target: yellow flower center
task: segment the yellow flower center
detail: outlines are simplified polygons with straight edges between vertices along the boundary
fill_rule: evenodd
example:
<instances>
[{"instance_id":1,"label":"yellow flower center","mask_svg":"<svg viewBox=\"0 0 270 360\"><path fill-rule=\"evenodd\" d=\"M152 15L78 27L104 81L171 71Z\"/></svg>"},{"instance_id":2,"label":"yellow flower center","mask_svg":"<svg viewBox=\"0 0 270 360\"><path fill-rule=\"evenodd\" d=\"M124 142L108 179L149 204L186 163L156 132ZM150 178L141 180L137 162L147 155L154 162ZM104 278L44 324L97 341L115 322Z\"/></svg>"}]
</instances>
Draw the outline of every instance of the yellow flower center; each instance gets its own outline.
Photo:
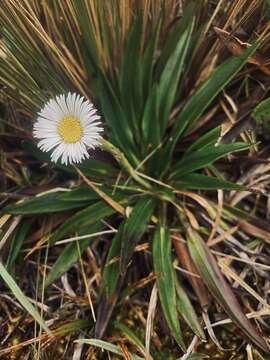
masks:
<instances>
[{"instance_id":1,"label":"yellow flower center","mask_svg":"<svg viewBox=\"0 0 270 360\"><path fill-rule=\"evenodd\" d=\"M65 143L75 143L81 139L83 134L83 130L80 122L78 118L71 116L66 116L59 122L58 127L58 132L60 136L61 136Z\"/></svg>"}]
</instances>

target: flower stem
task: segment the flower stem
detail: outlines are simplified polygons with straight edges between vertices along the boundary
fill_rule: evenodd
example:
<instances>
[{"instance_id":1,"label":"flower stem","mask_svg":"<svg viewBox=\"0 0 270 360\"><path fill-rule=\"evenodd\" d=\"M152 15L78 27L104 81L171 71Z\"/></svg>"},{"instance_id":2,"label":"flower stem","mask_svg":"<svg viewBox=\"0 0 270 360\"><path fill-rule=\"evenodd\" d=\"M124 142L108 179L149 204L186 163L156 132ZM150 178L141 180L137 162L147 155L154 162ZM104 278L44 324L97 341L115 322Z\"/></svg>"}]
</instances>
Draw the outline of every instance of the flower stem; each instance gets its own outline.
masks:
<instances>
[{"instance_id":1,"label":"flower stem","mask_svg":"<svg viewBox=\"0 0 270 360\"><path fill-rule=\"evenodd\" d=\"M106 151L113 155L113 156L123 169L128 172L133 179L147 189L151 189L151 185L146 181L141 178L136 171L130 164L123 153L116 147L105 139L101 139L101 148Z\"/></svg>"}]
</instances>

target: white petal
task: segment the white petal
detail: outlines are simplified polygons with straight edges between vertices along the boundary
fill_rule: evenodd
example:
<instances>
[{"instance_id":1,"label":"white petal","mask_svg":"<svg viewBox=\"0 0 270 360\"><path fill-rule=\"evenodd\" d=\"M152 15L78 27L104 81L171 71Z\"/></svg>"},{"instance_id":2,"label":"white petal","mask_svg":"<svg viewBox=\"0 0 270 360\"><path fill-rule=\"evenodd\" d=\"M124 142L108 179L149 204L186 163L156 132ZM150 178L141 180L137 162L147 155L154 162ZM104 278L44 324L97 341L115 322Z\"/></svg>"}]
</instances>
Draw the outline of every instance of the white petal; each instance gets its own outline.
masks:
<instances>
[{"instance_id":1,"label":"white petal","mask_svg":"<svg viewBox=\"0 0 270 360\"><path fill-rule=\"evenodd\" d=\"M66 144L62 143L52 152L51 156L51 160L56 163L59 158L65 153L66 148Z\"/></svg>"},{"instance_id":2,"label":"white petal","mask_svg":"<svg viewBox=\"0 0 270 360\"><path fill-rule=\"evenodd\" d=\"M33 127L33 136L39 140L37 145L43 152L52 151L51 156L51 160L54 162L61 161L61 163L66 165L75 163L79 163L83 160L89 157L88 148L93 149L99 145L103 128L101 125L100 118L96 110L91 102L78 94L69 92L66 96L62 94L48 101L38 114L37 120ZM79 118L83 131L83 135L79 142L66 144L58 132L57 125L65 116L73 116Z\"/></svg>"}]
</instances>

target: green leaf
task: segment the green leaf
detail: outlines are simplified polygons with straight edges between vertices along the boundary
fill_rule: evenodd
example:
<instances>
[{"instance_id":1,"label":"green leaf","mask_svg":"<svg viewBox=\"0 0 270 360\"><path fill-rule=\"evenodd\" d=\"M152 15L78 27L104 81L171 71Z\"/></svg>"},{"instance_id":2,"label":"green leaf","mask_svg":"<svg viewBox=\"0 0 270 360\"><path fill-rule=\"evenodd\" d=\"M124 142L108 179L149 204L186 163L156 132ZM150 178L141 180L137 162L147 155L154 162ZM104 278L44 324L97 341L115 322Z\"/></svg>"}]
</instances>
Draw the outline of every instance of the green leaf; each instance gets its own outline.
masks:
<instances>
[{"instance_id":1,"label":"green leaf","mask_svg":"<svg viewBox=\"0 0 270 360\"><path fill-rule=\"evenodd\" d=\"M145 349L143 344L141 341L133 331L124 324L122 323L116 323L115 326L115 328L121 331L125 336L138 350L144 354L145 353Z\"/></svg>"},{"instance_id":2,"label":"green leaf","mask_svg":"<svg viewBox=\"0 0 270 360\"><path fill-rule=\"evenodd\" d=\"M46 331L48 335L52 335L51 331L50 330L43 320L38 312L30 302L18 286L15 281L7 271L1 261L0 262L0 275L15 297L26 310L35 320L40 326L42 329Z\"/></svg>"},{"instance_id":3,"label":"green leaf","mask_svg":"<svg viewBox=\"0 0 270 360\"><path fill-rule=\"evenodd\" d=\"M185 320L195 334L200 338L204 340L205 340L205 335L201 326L198 319L194 309L185 291L182 287L178 281L176 281L177 304L178 311Z\"/></svg>"},{"instance_id":4,"label":"green leaf","mask_svg":"<svg viewBox=\"0 0 270 360\"><path fill-rule=\"evenodd\" d=\"M159 116L160 120L161 135L164 133L168 120L170 112L175 100L176 93L179 83L180 77L184 70L184 66L193 28L194 24L194 18L190 18L185 29L181 32L178 42L174 51L168 60L161 75L158 91Z\"/></svg>"},{"instance_id":5,"label":"green leaf","mask_svg":"<svg viewBox=\"0 0 270 360\"><path fill-rule=\"evenodd\" d=\"M187 25L190 21L195 15L195 6L196 2L190 0L184 10L184 14L180 19L176 20L174 25L166 35L166 41L163 47L156 67L156 71L158 74L162 72L168 60L174 51L176 47L179 40L179 35L183 33L187 27Z\"/></svg>"},{"instance_id":6,"label":"green leaf","mask_svg":"<svg viewBox=\"0 0 270 360\"><path fill-rule=\"evenodd\" d=\"M255 329L242 311L241 307L232 290L224 278L212 254L198 233L193 230L189 227L187 230L188 244L190 254L199 273L209 290L226 312L231 319L251 341L267 353L270 353L270 350L263 338Z\"/></svg>"},{"instance_id":7,"label":"green leaf","mask_svg":"<svg viewBox=\"0 0 270 360\"><path fill-rule=\"evenodd\" d=\"M222 64L218 66L214 72L210 76L187 101L177 118L171 134L172 140L167 146L168 149L165 149L165 153L169 153L171 159L171 156L177 143L187 130L199 120L202 114L220 92L233 78L241 69L251 55L255 52L260 43L256 42L239 56L231 58Z\"/></svg>"},{"instance_id":8,"label":"green leaf","mask_svg":"<svg viewBox=\"0 0 270 360\"><path fill-rule=\"evenodd\" d=\"M85 239L74 241L68 244L60 254L57 260L54 264L46 278L45 287L49 286L52 283L56 280L64 273L68 271L71 267L77 261L79 257L78 247L79 245L81 255L89 245L90 239ZM78 234L78 236L89 234L89 235L94 234L99 231L100 231L101 227L100 223L91 226L90 228L86 227L83 231L81 230ZM78 246L77 244L78 241Z\"/></svg>"},{"instance_id":9,"label":"green leaf","mask_svg":"<svg viewBox=\"0 0 270 360\"><path fill-rule=\"evenodd\" d=\"M118 228L118 231L112 240L108 255L107 256L106 262L103 273L103 283L104 287L107 297L111 296L115 293L117 285L118 280L120 275L120 264L119 260L120 258L121 244L123 236L124 220Z\"/></svg>"},{"instance_id":10,"label":"green leaf","mask_svg":"<svg viewBox=\"0 0 270 360\"><path fill-rule=\"evenodd\" d=\"M9 205L2 210L6 213L10 213L16 215L20 214L24 215L41 214L45 214L49 213L60 212L85 206L87 204L93 200L100 198L95 192L88 187L88 191L87 188L80 188L72 190L66 192L60 191L49 193L31 198L15 204Z\"/></svg>"},{"instance_id":11,"label":"green leaf","mask_svg":"<svg viewBox=\"0 0 270 360\"><path fill-rule=\"evenodd\" d=\"M198 353L193 353L189 355L186 359L187 360L201 360L207 358L209 358L209 356L204 354Z\"/></svg>"},{"instance_id":12,"label":"green leaf","mask_svg":"<svg viewBox=\"0 0 270 360\"><path fill-rule=\"evenodd\" d=\"M147 46L145 52L144 50L143 58L141 66L142 70L143 88L143 99L147 98L153 83L153 78L154 62L155 52L157 48L159 37L161 26L161 21L158 21L158 22L149 39L147 42Z\"/></svg>"},{"instance_id":13,"label":"green leaf","mask_svg":"<svg viewBox=\"0 0 270 360\"><path fill-rule=\"evenodd\" d=\"M174 169L171 174L171 179L181 179L181 176L202 168L204 168L210 165L215 161L219 159L232 152L246 150L251 146L244 143L235 143L231 144L224 144L216 146L211 145L204 148L191 153L186 156L184 155L180 161L176 165Z\"/></svg>"},{"instance_id":14,"label":"green leaf","mask_svg":"<svg viewBox=\"0 0 270 360\"><path fill-rule=\"evenodd\" d=\"M63 325L61 325L57 328L53 330L53 335L56 336L60 336L62 337L66 335L71 334L75 332L81 331L90 327L91 325L91 323L88 318L87 320L73 320L68 322Z\"/></svg>"},{"instance_id":15,"label":"green leaf","mask_svg":"<svg viewBox=\"0 0 270 360\"><path fill-rule=\"evenodd\" d=\"M211 130L205 134L201 136L192 144L188 148L185 152L185 156L189 154L198 150L202 150L203 148L211 145L214 146L217 142L221 134L221 126L219 126Z\"/></svg>"},{"instance_id":16,"label":"green leaf","mask_svg":"<svg viewBox=\"0 0 270 360\"><path fill-rule=\"evenodd\" d=\"M251 115L253 119L255 119L256 124L260 126L259 127L258 132L262 134L263 137L267 140L269 140L270 128L270 98L267 98L258 104L252 112Z\"/></svg>"},{"instance_id":17,"label":"green leaf","mask_svg":"<svg viewBox=\"0 0 270 360\"><path fill-rule=\"evenodd\" d=\"M133 130L134 135L139 136L138 118L140 114L142 106L142 88L141 63L140 65L141 54L142 24L143 26L142 16L138 15L135 19L128 34L123 54L123 58L119 74L120 80L121 103L125 114Z\"/></svg>"},{"instance_id":18,"label":"green leaf","mask_svg":"<svg viewBox=\"0 0 270 360\"><path fill-rule=\"evenodd\" d=\"M260 102L254 109L251 114L251 115L255 120L258 124L260 124L264 121L266 120L270 120L270 98L267 98Z\"/></svg>"},{"instance_id":19,"label":"green leaf","mask_svg":"<svg viewBox=\"0 0 270 360\"><path fill-rule=\"evenodd\" d=\"M95 346L104 350L110 351L111 352L115 354L125 358L125 355L119 347L108 342L102 341L104 340L90 339L78 339L80 340L75 340L75 342L86 344L93 346ZM131 359L132 360L142 360L145 358L142 358L134 354L130 353Z\"/></svg>"},{"instance_id":20,"label":"green leaf","mask_svg":"<svg viewBox=\"0 0 270 360\"><path fill-rule=\"evenodd\" d=\"M121 221L123 222L118 226L118 231L112 240L111 244L104 268L103 272L102 283L102 293L99 302L98 307L97 320L95 328L95 337L99 338L103 337L111 317L113 311L117 301L123 281L124 277L121 277L119 260L120 258L121 244L123 237L123 230L125 221Z\"/></svg>"},{"instance_id":21,"label":"green leaf","mask_svg":"<svg viewBox=\"0 0 270 360\"><path fill-rule=\"evenodd\" d=\"M160 125L158 121L157 122L158 116L158 107L157 103L158 95L158 87L156 83L152 89L147 99L142 118L142 138L143 136L146 152L151 144L151 146L157 146L160 141ZM154 126L152 125L154 121Z\"/></svg>"},{"instance_id":22,"label":"green leaf","mask_svg":"<svg viewBox=\"0 0 270 360\"><path fill-rule=\"evenodd\" d=\"M120 267L121 274L125 273L126 269L131 258L133 254L135 246L137 245L144 233L147 227L149 221L153 213L155 204L154 199L145 197L145 198L140 199L134 207L129 218L128 218L124 227L123 234L123 239L121 248Z\"/></svg>"},{"instance_id":23,"label":"green leaf","mask_svg":"<svg viewBox=\"0 0 270 360\"><path fill-rule=\"evenodd\" d=\"M221 179L216 177L208 176L201 174L192 173L188 174L179 175L177 179L173 183L174 188L179 189L190 189L211 190L223 189L226 190L244 190L245 188L244 186Z\"/></svg>"},{"instance_id":24,"label":"green leaf","mask_svg":"<svg viewBox=\"0 0 270 360\"><path fill-rule=\"evenodd\" d=\"M18 256L23 245L23 241L25 240L26 236L31 225L31 222L27 219L22 219L22 220L17 227L11 242L9 253L5 266L7 270L7 271L11 272L13 269L16 260Z\"/></svg>"},{"instance_id":25,"label":"green leaf","mask_svg":"<svg viewBox=\"0 0 270 360\"><path fill-rule=\"evenodd\" d=\"M107 123L112 133L114 141L119 148L124 152L126 156L133 166L137 166L139 162L136 157L136 149L134 145L135 144L134 135L130 121L126 116L120 103L108 80L104 77L100 78L99 85L99 93L103 95L100 96L101 108Z\"/></svg>"},{"instance_id":26,"label":"green leaf","mask_svg":"<svg viewBox=\"0 0 270 360\"><path fill-rule=\"evenodd\" d=\"M65 222L60 226L52 236L51 240L51 244L53 244L64 236L69 233L74 233L79 231L83 227L88 226L106 218L117 211L103 201L99 201L94 204L89 206L73 215ZM112 197L115 201L119 201L122 205L126 202L124 201L123 196L119 193Z\"/></svg>"},{"instance_id":27,"label":"green leaf","mask_svg":"<svg viewBox=\"0 0 270 360\"><path fill-rule=\"evenodd\" d=\"M86 202L90 200L94 200L99 199L99 196L93 189L86 185L82 185L68 191L62 192L62 196L61 194L60 199L61 201L76 202ZM105 190L102 186L100 189L104 192L106 192L106 188Z\"/></svg>"},{"instance_id":28,"label":"green leaf","mask_svg":"<svg viewBox=\"0 0 270 360\"><path fill-rule=\"evenodd\" d=\"M172 263L171 250L171 241L168 229L162 225L158 225L155 232L153 242L153 257L154 269L158 276L157 279L157 283L159 292L159 296L164 315L168 325L171 331L173 336L183 351L185 351L185 346L180 328L177 311L177 307L175 285L175 275Z\"/></svg>"}]
</instances>

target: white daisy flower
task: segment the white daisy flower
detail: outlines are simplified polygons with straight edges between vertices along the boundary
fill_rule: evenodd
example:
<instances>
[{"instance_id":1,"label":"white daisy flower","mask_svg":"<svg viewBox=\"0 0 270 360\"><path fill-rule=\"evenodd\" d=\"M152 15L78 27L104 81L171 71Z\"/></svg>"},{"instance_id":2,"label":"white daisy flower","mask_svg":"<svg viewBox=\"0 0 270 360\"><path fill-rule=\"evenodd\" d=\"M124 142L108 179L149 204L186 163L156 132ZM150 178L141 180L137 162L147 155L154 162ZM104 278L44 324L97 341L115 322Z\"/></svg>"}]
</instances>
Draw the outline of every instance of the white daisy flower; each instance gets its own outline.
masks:
<instances>
[{"instance_id":1,"label":"white daisy flower","mask_svg":"<svg viewBox=\"0 0 270 360\"><path fill-rule=\"evenodd\" d=\"M90 102L83 97L75 93L66 95L57 96L46 103L43 109L38 113L38 117L34 127L33 133L34 137L40 140L37 145L41 150L47 152L53 150L51 154L51 160L56 163L60 159L61 163L66 165L74 163L79 163L86 158L89 158L88 149L93 149L99 145L101 138L100 133L104 130L100 125L100 117L96 113L97 111Z\"/></svg>"}]
</instances>

